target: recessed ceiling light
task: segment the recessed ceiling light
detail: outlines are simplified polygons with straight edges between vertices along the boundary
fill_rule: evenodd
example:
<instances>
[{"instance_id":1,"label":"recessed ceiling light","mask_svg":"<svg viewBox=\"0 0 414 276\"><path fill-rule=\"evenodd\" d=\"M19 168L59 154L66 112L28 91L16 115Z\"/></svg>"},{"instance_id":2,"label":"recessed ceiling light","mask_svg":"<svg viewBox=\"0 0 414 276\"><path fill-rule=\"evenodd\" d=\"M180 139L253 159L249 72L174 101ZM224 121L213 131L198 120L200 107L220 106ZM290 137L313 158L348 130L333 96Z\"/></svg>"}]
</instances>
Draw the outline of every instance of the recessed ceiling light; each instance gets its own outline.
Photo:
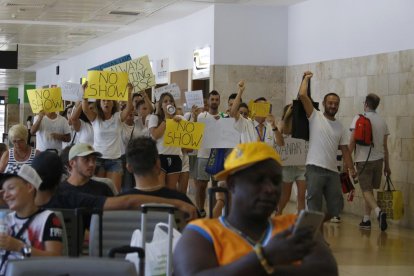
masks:
<instances>
[{"instance_id":1,"label":"recessed ceiling light","mask_svg":"<svg viewBox=\"0 0 414 276\"><path fill-rule=\"evenodd\" d=\"M110 11L109 14L118 15L136 16L140 14L139 12L123 11Z\"/></svg>"}]
</instances>

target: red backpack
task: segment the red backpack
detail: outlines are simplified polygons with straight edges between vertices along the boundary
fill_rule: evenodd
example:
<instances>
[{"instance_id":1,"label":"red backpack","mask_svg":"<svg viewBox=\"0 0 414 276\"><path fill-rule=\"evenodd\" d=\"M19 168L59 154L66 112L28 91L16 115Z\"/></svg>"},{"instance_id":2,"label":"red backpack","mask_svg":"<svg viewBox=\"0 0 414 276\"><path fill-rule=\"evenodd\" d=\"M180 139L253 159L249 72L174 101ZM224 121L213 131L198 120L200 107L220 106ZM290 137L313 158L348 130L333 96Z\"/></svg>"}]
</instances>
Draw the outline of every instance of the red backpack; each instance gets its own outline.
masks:
<instances>
[{"instance_id":1,"label":"red backpack","mask_svg":"<svg viewBox=\"0 0 414 276\"><path fill-rule=\"evenodd\" d=\"M359 113L359 117L356 122L354 132L354 137L356 144L362 145L365 146L369 146L373 145L372 126L370 120L365 116Z\"/></svg>"}]
</instances>

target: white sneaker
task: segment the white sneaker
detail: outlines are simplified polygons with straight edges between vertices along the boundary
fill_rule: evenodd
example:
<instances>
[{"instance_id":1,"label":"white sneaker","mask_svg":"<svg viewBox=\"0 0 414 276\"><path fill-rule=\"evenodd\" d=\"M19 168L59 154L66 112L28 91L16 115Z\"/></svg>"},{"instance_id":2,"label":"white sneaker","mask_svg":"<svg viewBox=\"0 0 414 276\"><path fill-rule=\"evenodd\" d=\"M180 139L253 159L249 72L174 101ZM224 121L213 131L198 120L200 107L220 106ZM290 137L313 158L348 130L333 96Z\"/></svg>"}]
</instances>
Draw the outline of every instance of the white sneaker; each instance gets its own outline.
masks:
<instances>
[{"instance_id":1,"label":"white sneaker","mask_svg":"<svg viewBox=\"0 0 414 276\"><path fill-rule=\"evenodd\" d=\"M330 222L335 223L341 223L341 221L340 217L336 216L332 217L334 218L331 218Z\"/></svg>"}]
</instances>

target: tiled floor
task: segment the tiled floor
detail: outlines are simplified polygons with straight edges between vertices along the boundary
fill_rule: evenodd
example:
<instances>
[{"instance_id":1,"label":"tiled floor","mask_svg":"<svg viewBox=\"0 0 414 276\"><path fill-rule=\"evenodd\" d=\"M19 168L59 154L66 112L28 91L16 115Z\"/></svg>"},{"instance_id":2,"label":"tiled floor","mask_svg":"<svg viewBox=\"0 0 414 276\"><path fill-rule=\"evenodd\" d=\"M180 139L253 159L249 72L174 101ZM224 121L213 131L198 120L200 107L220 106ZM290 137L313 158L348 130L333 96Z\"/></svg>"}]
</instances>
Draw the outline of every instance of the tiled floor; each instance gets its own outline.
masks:
<instances>
[{"instance_id":1,"label":"tiled floor","mask_svg":"<svg viewBox=\"0 0 414 276\"><path fill-rule=\"evenodd\" d=\"M338 263L341 276L354 276L359 275L369 276L373 275L378 276L392 275L405 276L410 276L414 275L414 230L406 229L391 224L386 232L380 232L377 222L373 222L372 230L360 230L358 226L360 218L349 215L343 215L341 224L326 223L324 227L324 234L326 239L330 245Z\"/></svg>"}]
</instances>

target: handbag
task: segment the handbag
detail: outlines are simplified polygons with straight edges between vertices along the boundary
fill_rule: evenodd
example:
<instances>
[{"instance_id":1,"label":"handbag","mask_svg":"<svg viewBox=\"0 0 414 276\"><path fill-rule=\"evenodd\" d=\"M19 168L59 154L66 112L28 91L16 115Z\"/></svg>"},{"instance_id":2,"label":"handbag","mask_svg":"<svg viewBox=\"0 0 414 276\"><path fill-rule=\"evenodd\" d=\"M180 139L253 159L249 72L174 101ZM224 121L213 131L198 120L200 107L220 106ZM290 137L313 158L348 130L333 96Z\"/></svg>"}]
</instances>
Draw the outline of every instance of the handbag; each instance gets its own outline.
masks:
<instances>
[{"instance_id":1,"label":"handbag","mask_svg":"<svg viewBox=\"0 0 414 276\"><path fill-rule=\"evenodd\" d=\"M213 148L215 149L211 149L211 150L205 170L208 174L213 175L223 170L224 170L224 164L226 153L226 149L224 148Z\"/></svg>"},{"instance_id":2,"label":"handbag","mask_svg":"<svg viewBox=\"0 0 414 276\"><path fill-rule=\"evenodd\" d=\"M344 194L348 194L347 199L349 202L353 201L354 194L355 192L355 188L352 182L348 173L347 172L344 172L340 173L340 179L341 183L342 191Z\"/></svg>"},{"instance_id":3,"label":"handbag","mask_svg":"<svg viewBox=\"0 0 414 276\"><path fill-rule=\"evenodd\" d=\"M403 196L402 191L396 190L391 180L390 176L386 176L386 183L383 191L377 191L377 203L380 208L386 213L388 218L395 220L399 220L404 214L404 209Z\"/></svg>"},{"instance_id":4,"label":"handbag","mask_svg":"<svg viewBox=\"0 0 414 276\"><path fill-rule=\"evenodd\" d=\"M309 123L303 104L299 98L299 92L298 95L297 99L293 100L292 109L292 137L309 141ZM311 83L309 79L308 89L307 90L307 94L311 100L314 108L319 111L319 104L318 102L314 102L311 97L311 89L310 91Z\"/></svg>"},{"instance_id":5,"label":"handbag","mask_svg":"<svg viewBox=\"0 0 414 276\"><path fill-rule=\"evenodd\" d=\"M145 248L145 275L151 276L160 275L166 275L166 270L168 254L168 247L169 239L167 231L163 230L162 227L168 228L168 224L161 222L156 224L154 230L153 234L153 238L151 242L146 243ZM142 235L140 229L136 229L132 236L130 245L134 247L141 247L141 243ZM126 259L134 263L138 272L139 270L139 262L137 253L130 253L126 255ZM177 230L173 228L173 242L172 244L174 249L179 240L182 234Z\"/></svg>"}]
</instances>

